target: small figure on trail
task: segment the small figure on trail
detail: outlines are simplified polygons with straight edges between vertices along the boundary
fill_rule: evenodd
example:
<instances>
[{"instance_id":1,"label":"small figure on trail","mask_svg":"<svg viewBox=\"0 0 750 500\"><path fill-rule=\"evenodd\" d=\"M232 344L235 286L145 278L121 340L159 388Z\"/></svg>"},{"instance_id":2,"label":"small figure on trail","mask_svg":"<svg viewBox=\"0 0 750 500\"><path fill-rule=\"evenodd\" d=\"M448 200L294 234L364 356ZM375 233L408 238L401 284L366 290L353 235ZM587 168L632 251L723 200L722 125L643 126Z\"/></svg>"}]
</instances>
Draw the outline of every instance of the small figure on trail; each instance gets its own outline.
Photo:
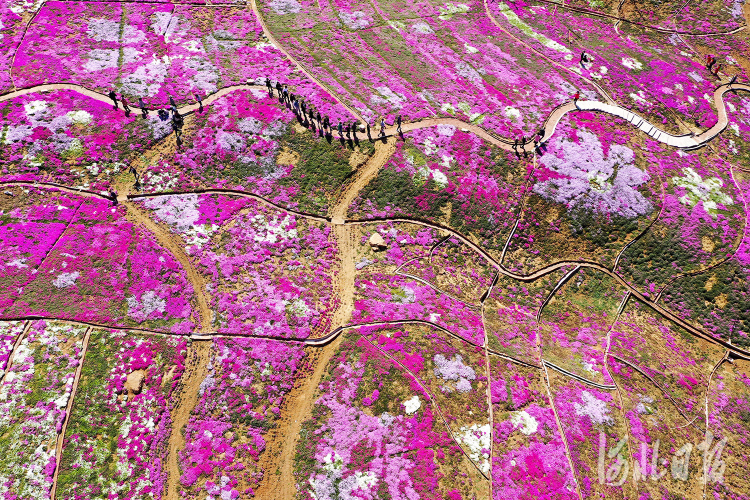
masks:
<instances>
[{"instance_id":1,"label":"small figure on trail","mask_svg":"<svg viewBox=\"0 0 750 500\"><path fill-rule=\"evenodd\" d=\"M711 69L712 66L716 63L716 59L711 55L707 55L706 58L706 65L707 69Z\"/></svg>"},{"instance_id":2,"label":"small figure on trail","mask_svg":"<svg viewBox=\"0 0 750 500\"><path fill-rule=\"evenodd\" d=\"M161 121L165 121L169 118L169 114L166 110L162 109L159 109L158 111L158 115L161 120Z\"/></svg>"},{"instance_id":3,"label":"small figure on trail","mask_svg":"<svg viewBox=\"0 0 750 500\"><path fill-rule=\"evenodd\" d=\"M538 135L540 139L540 141L544 138L545 134L545 129L540 129L539 133L538 131Z\"/></svg>"},{"instance_id":4,"label":"small figure on trail","mask_svg":"<svg viewBox=\"0 0 750 500\"><path fill-rule=\"evenodd\" d=\"M198 112L201 113L203 112L203 108L202 99L200 95L196 93L196 98L199 105L199 109Z\"/></svg>"},{"instance_id":5,"label":"small figure on trail","mask_svg":"<svg viewBox=\"0 0 750 500\"><path fill-rule=\"evenodd\" d=\"M342 124L340 120L337 127L338 133L340 138L343 139L342 128Z\"/></svg>"},{"instance_id":6,"label":"small figure on trail","mask_svg":"<svg viewBox=\"0 0 750 500\"><path fill-rule=\"evenodd\" d=\"M301 103L301 110L302 114L306 116L306 104L304 100Z\"/></svg>"},{"instance_id":7,"label":"small figure on trail","mask_svg":"<svg viewBox=\"0 0 750 500\"><path fill-rule=\"evenodd\" d=\"M109 196L115 206L118 205L117 194L117 193L114 189L110 191L109 192Z\"/></svg>"},{"instance_id":8,"label":"small figure on trail","mask_svg":"<svg viewBox=\"0 0 750 500\"><path fill-rule=\"evenodd\" d=\"M124 95L121 95L121 100L126 117L129 117L131 110Z\"/></svg>"},{"instance_id":9,"label":"small figure on trail","mask_svg":"<svg viewBox=\"0 0 750 500\"><path fill-rule=\"evenodd\" d=\"M108 92L108 97L112 100L114 104L113 109L118 109L118 103L115 91L114 90L110 90L109 94Z\"/></svg>"},{"instance_id":10,"label":"small figure on trail","mask_svg":"<svg viewBox=\"0 0 750 500\"><path fill-rule=\"evenodd\" d=\"M576 108L576 109L580 109L578 105L578 100L580 97L580 91L576 91L576 92L573 97L573 101Z\"/></svg>"},{"instance_id":11,"label":"small figure on trail","mask_svg":"<svg viewBox=\"0 0 750 500\"><path fill-rule=\"evenodd\" d=\"M282 90L283 94L282 95L284 101L287 102L289 99L289 94L288 87L285 83Z\"/></svg>"},{"instance_id":12,"label":"small figure on trail","mask_svg":"<svg viewBox=\"0 0 750 500\"><path fill-rule=\"evenodd\" d=\"M176 103L172 96L170 94L169 96L169 101L171 106L176 109L177 108Z\"/></svg>"},{"instance_id":13,"label":"small figure on trail","mask_svg":"<svg viewBox=\"0 0 750 500\"><path fill-rule=\"evenodd\" d=\"M370 124L368 119L368 121L366 121L366 129L368 140L372 141Z\"/></svg>"},{"instance_id":14,"label":"small figure on trail","mask_svg":"<svg viewBox=\"0 0 750 500\"><path fill-rule=\"evenodd\" d=\"M269 96L269 97L273 97L273 91L270 78L267 76L265 80L266 86L268 90Z\"/></svg>"},{"instance_id":15,"label":"small figure on trail","mask_svg":"<svg viewBox=\"0 0 750 500\"><path fill-rule=\"evenodd\" d=\"M325 116L324 121L324 129L326 130L330 130L330 121L328 116Z\"/></svg>"},{"instance_id":16,"label":"small figure on trail","mask_svg":"<svg viewBox=\"0 0 750 500\"><path fill-rule=\"evenodd\" d=\"M718 74L720 70L721 70L723 66L722 64L719 64L715 66L712 71L713 74L718 77Z\"/></svg>"},{"instance_id":17,"label":"small figure on trail","mask_svg":"<svg viewBox=\"0 0 750 500\"><path fill-rule=\"evenodd\" d=\"M357 139L357 135L356 134L358 129L359 123L356 121L354 121L351 125L351 130L353 138L356 142Z\"/></svg>"},{"instance_id":18,"label":"small figure on trail","mask_svg":"<svg viewBox=\"0 0 750 500\"><path fill-rule=\"evenodd\" d=\"M729 86L733 85L736 82L737 78L737 74L733 75L729 83L728 84Z\"/></svg>"},{"instance_id":19,"label":"small figure on trail","mask_svg":"<svg viewBox=\"0 0 750 500\"><path fill-rule=\"evenodd\" d=\"M295 113L299 116L300 114L300 110L299 101L294 98L292 100Z\"/></svg>"},{"instance_id":20,"label":"small figure on trail","mask_svg":"<svg viewBox=\"0 0 750 500\"><path fill-rule=\"evenodd\" d=\"M138 104L140 109L141 109L142 116L145 120L146 119L148 115L148 111L146 105L143 100L141 96L138 99Z\"/></svg>"},{"instance_id":21,"label":"small figure on trail","mask_svg":"<svg viewBox=\"0 0 750 500\"><path fill-rule=\"evenodd\" d=\"M172 125L175 130L181 130L184 124L184 120L182 116L178 113L174 113L172 117Z\"/></svg>"},{"instance_id":22,"label":"small figure on trail","mask_svg":"<svg viewBox=\"0 0 750 500\"><path fill-rule=\"evenodd\" d=\"M518 139L516 138L515 137L513 145L513 149L516 150L518 145Z\"/></svg>"},{"instance_id":23,"label":"small figure on trail","mask_svg":"<svg viewBox=\"0 0 750 500\"><path fill-rule=\"evenodd\" d=\"M275 88L276 88L277 94L280 99L282 98L282 86L280 82L281 81L277 81Z\"/></svg>"},{"instance_id":24,"label":"small figure on trail","mask_svg":"<svg viewBox=\"0 0 750 500\"><path fill-rule=\"evenodd\" d=\"M350 124L347 123L345 127L345 133L347 138L351 139L351 137L350 133L351 129Z\"/></svg>"},{"instance_id":25,"label":"small figure on trail","mask_svg":"<svg viewBox=\"0 0 750 500\"><path fill-rule=\"evenodd\" d=\"M398 115L396 120L397 126L397 130L398 134L402 134L401 123L402 125L402 116L400 115Z\"/></svg>"},{"instance_id":26,"label":"small figure on trail","mask_svg":"<svg viewBox=\"0 0 750 500\"><path fill-rule=\"evenodd\" d=\"M380 127L381 127L380 134L381 137L385 137L385 123L384 118L381 118Z\"/></svg>"}]
</instances>

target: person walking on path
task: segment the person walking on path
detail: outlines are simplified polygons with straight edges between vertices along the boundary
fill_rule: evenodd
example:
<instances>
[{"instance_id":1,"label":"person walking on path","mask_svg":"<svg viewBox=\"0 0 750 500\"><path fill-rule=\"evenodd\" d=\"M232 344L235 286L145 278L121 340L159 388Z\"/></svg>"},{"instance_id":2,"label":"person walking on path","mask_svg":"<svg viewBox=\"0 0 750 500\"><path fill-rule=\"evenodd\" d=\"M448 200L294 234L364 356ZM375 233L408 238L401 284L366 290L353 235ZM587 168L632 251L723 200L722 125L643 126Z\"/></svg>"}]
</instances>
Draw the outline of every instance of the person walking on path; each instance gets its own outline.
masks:
<instances>
[{"instance_id":1,"label":"person walking on path","mask_svg":"<svg viewBox=\"0 0 750 500\"><path fill-rule=\"evenodd\" d=\"M324 121L324 130L329 131L330 129L330 121L328 116L325 116Z\"/></svg>"},{"instance_id":2,"label":"person walking on path","mask_svg":"<svg viewBox=\"0 0 750 500\"><path fill-rule=\"evenodd\" d=\"M203 113L203 108L202 99L200 95L196 93L196 98L199 105L199 109L198 111L199 113Z\"/></svg>"},{"instance_id":3,"label":"person walking on path","mask_svg":"<svg viewBox=\"0 0 750 500\"><path fill-rule=\"evenodd\" d=\"M295 98L293 97L292 101L293 103L294 110L298 117L300 116L300 110L299 101Z\"/></svg>"},{"instance_id":4,"label":"person walking on path","mask_svg":"<svg viewBox=\"0 0 750 500\"><path fill-rule=\"evenodd\" d=\"M170 94L169 96L169 100L170 104L173 108L177 108L176 103L174 99Z\"/></svg>"},{"instance_id":5,"label":"person walking on path","mask_svg":"<svg viewBox=\"0 0 750 500\"><path fill-rule=\"evenodd\" d=\"M113 101L113 109L117 110L118 108L118 103L116 94L114 90L113 89L108 93L108 97Z\"/></svg>"},{"instance_id":6,"label":"person walking on path","mask_svg":"<svg viewBox=\"0 0 750 500\"><path fill-rule=\"evenodd\" d=\"M371 133L371 129L369 121L370 120L366 121L366 129L368 140L372 141Z\"/></svg>"},{"instance_id":7,"label":"person walking on path","mask_svg":"<svg viewBox=\"0 0 750 500\"><path fill-rule=\"evenodd\" d=\"M576 109L580 109L577 102L580 97L580 91L576 91L576 92L573 97L573 101L576 108Z\"/></svg>"},{"instance_id":8,"label":"person walking on path","mask_svg":"<svg viewBox=\"0 0 750 500\"><path fill-rule=\"evenodd\" d=\"M267 76L265 79L266 86L268 90L269 97L273 97L273 91L270 78Z\"/></svg>"},{"instance_id":9,"label":"person walking on path","mask_svg":"<svg viewBox=\"0 0 750 500\"><path fill-rule=\"evenodd\" d=\"M397 126L397 131L399 135L402 135L402 127L401 129L402 121L402 116L400 115L398 115L396 120Z\"/></svg>"},{"instance_id":10,"label":"person walking on path","mask_svg":"<svg viewBox=\"0 0 750 500\"><path fill-rule=\"evenodd\" d=\"M148 111L146 106L141 96L138 99L138 104L140 109L141 109L142 116L145 120L146 119L148 115Z\"/></svg>"},{"instance_id":11,"label":"person walking on path","mask_svg":"<svg viewBox=\"0 0 750 500\"><path fill-rule=\"evenodd\" d=\"M322 128L321 117L321 116L320 112L316 110L316 120L318 124L318 126Z\"/></svg>"},{"instance_id":12,"label":"person walking on path","mask_svg":"<svg viewBox=\"0 0 750 500\"><path fill-rule=\"evenodd\" d=\"M288 87L286 84L284 84L283 89L283 100L284 102L288 102L289 98L289 94Z\"/></svg>"},{"instance_id":13,"label":"person walking on path","mask_svg":"<svg viewBox=\"0 0 750 500\"><path fill-rule=\"evenodd\" d=\"M354 140L357 141L357 136L356 134L358 129L359 123L356 121L354 121L351 126L352 135Z\"/></svg>"},{"instance_id":14,"label":"person walking on path","mask_svg":"<svg viewBox=\"0 0 750 500\"><path fill-rule=\"evenodd\" d=\"M716 59L711 55L707 55L706 58L706 68L710 70L712 66L716 63Z\"/></svg>"},{"instance_id":15,"label":"person walking on path","mask_svg":"<svg viewBox=\"0 0 750 500\"><path fill-rule=\"evenodd\" d=\"M124 95L121 95L121 100L126 117L129 117L131 110Z\"/></svg>"},{"instance_id":16,"label":"person walking on path","mask_svg":"<svg viewBox=\"0 0 750 500\"><path fill-rule=\"evenodd\" d=\"M339 120L337 128L339 136L343 141L342 127L342 124Z\"/></svg>"},{"instance_id":17,"label":"person walking on path","mask_svg":"<svg viewBox=\"0 0 750 500\"><path fill-rule=\"evenodd\" d=\"M380 126L381 128L380 133L380 137L385 137L385 123L384 118L381 118Z\"/></svg>"},{"instance_id":18,"label":"person walking on path","mask_svg":"<svg viewBox=\"0 0 750 500\"><path fill-rule=\"evenodd\" d=\"M345 133L347 138L350 139L351 139L351 133L350 135L351 128L350 124L347 123L345 127Z\"/></svg>"},{"instance_id":19,"label":"person walking on path","mask_svg":"<svg viewBox=\"0 0 750 500\"><path fill-rule=\"evenodd\" d=\"M276 84L275 86L277 93L278 98L281 100L282 98L282 86L279 80Z\"/></svg>"}]
</instances>

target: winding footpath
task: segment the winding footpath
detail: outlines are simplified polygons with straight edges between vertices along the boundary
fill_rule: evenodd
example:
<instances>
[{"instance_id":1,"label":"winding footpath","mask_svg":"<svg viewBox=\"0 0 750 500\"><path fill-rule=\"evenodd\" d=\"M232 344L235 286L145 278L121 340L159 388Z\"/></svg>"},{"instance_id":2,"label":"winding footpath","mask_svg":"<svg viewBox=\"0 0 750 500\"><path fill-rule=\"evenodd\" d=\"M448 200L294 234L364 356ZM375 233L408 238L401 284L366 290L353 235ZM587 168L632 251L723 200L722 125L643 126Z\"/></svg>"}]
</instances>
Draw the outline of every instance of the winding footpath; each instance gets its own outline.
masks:
<instances>
[{"instance_id":1,"label":"winding footpath","mask_svg":"<svg viewBox=\"0 0 750 500\"><path fill-rule=\"evenodd\" d=\"M714 100L717 110L717 120L715 124L698 135L691 134L675 136L666 132L625 108L618 105L595 101L587 101L568 102L557 107L549 114L542 127L545 133L540 143L548 142L555 132L558 124L568 113L579 111L591 111L600 112L624 119L649 136L662 143L676 148L689 150L701 147L716 137L728 126L729 118L723 97L727 92L738 91L750 92L750 85L726 83L719 86L714 93ZM402 124L402 131L406 132L443 125L449 125L471 132L494 145L505 150L534 154L534 145L530 143L514 148L514 139L501 137L479 126L455 118L439 117ZM76 84L47 84L19 90L0 96L0 103L27 94L59 90L71 90L96 100L108 103L112 102L108 96ZM225 87L203 99L204 108L233 91L246 90L267 93L267 87L247 84ZM199 104L189 104L178 108L179 114L188 115L199 109ZM386 138L397 136L397 126L390 126L385 129ZM132 113L140 113L140 108L131 105ZM353 116L364 122L359 115L350 110Z\"/></svg>"}]
</instances>

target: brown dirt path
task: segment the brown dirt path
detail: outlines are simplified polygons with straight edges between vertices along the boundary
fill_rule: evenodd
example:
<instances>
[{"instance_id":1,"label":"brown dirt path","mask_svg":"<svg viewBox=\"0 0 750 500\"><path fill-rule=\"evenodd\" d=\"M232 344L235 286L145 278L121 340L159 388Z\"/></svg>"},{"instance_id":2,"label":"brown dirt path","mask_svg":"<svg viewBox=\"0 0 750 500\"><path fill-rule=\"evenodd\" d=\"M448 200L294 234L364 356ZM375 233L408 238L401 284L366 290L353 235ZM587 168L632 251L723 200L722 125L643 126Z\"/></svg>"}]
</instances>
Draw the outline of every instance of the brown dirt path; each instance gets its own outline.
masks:
<instances>
[{"instance_id":1,"label":"brown dirt path","mask_svg":"<svg viewBox=\"0 0 750 500\"><path fill-rule=\"evenodd\" d=\"M270 433L264 458L262 462L265 473L256 494L257 498L272 500L292 500L297 491L293 468L297 442L303 422L310 418L315 400L314 396L332 357L342 342L343 336L338 334L333 341L318 347L310 347L312 373L293 388L287 396L278 426ZM385 143L377 141L375 153L355 175L354 179L345 189L331 209L333 220L333 234L339 249L339 266L334 275L334 290L339 299L339 305L334 314L330 328L334 330L350 323L354 307L355 261L357 256L356 229L352 226L343 224L349 206L359 193L377 174L395 150L396 139L392 138Z\"/></svg>"},{"instance_id":2,"label":"brown dirt path","mask_svg":"<svg viewBox=\"0 0 750 500\"><path fill-rule=\"evenodd\" d=\"M93 328L89 327L86 331L82 343L81 357L75 371L73 384L66 408L66 412L62 428L57 439L55 456L56 458L56 464L50 496L51 500L55 500L56 490L61 458L62 458L63 445L73 403L76 393L87 351L91 334Z\"/></svg>"},{"instance_id":3,"label":"brown dirt path","mask_svg":"<svg viewBox=\"0 0 750 500\"><path fill-rule=\"evenodd\" d=\"M162 228L147 215L143 210L139 208L133 203L126 203L127 215L134 223L139 225L150 231L156 238L159 244L166 248L180 263L185 270L188 280L194 288L200 321L200 332L210 332L212 315L205 289L205 283L202 276L195 270L182 245L168 230Z\"/></svg>"},{"instance_id":4,"label":"brown dirt path","mask_svg":"<svg viewBox=\"0 0 750 500\"><path fill-rule=\"evenodd\" d=\"M348 208L364 187L375 178L380 170L395 151L397 141L396 137L390 137L385 144L382 140L375 141L375 152L360 169L357 170L351 182L346 186L335 204L331 209L331 216L335 224L343 224L347 214Z\"/></svg>"},{"instance_id":5,"label":"brown dirt path","mask_svg":"<svg viewBox=\"0 0 750 500\"><path fill-rule=\"evenodd\" d=\"M184 448L185 442L183 430L189 419L190 415L198 400L199 388L207 373L207 365L209 361L212 342L199 341L192 343L188 350L185 370L180 380L179 391L176 404L171 411L172 429L168 444L167 471L167 485L166 500L179 500L178 487L179 479L181 475L178 460L178 452Z\"/></svg>"}]
</instances>

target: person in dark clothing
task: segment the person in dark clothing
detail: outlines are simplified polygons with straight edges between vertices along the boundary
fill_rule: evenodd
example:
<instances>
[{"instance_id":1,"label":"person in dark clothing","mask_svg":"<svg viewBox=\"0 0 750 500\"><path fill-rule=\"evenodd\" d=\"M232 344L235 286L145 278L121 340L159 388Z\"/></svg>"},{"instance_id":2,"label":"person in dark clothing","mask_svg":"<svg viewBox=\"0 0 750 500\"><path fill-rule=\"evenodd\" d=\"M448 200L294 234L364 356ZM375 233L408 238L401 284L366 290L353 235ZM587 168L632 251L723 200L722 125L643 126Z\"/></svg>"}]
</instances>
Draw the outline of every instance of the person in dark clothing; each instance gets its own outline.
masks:
<instances>
[{"instance_id":1,"label":"person in dark clothing","mask_svg":"<svg viewBox=\"0 0 750 500\"><path fill-rule=\"evenodd\" d=\"M265 81L268 91L269 97L273 97L273 91L270 78L266 77Z\"/></svg>"},{"instance_id":2,"label":"person in dark clothing","mask_svg":"<svg viewBox=\"0 0 750 500\"><path fill-rule=\"evenodd\" d=\"M357 132L359 124L357 121L354 121L351 126L351 130L353 139L356 141L357 141Z\"/></svg>"},{"instance_id":3,"label":"person in dark clothing","mask_svg":"<svg viewBox=\"0 0 750 500\"><path fill-rule=\"evenodd\" d=\"M121 100L126 117L129 117L131 110L124 95L121 95Z\"/></svg>"},{"instance_id":4,"label":"person in dark clothing","mask_svg":"<svg viewBox=\"0 0 750 500\"><path fill-rule=\"evenodd\" d=\"M540 129L539 133L538 133L540 140L544 138L545 134L545 129Z\"/></svg>"},{"instance_id":5,"label":"person in dark clothing","mask_svg":"<svg viewBox=\"0 0 750 500\"><path fill-rule=\"evenodd\" d=\"M330 130L330 120L328 116L325 116L324 121L324 128L326 131Z\"/></svg>"},{"instance_id":6,"label":"person in dark clothing","mask_svg":"<svg viewBox=\"0 0 750 500\"><path fill-rule=\"evenodd\" d=\"M284 101L288 101L289 99L289 95L288 86L285 84L283 87L283 99Z\"/></svg>"},{"instance_id":7,"label":"person in dark clothing","mask_svg":"<svg viewBox=\"0 0 750 500\"><path fill-rule=\"evenodd\" d=\"M114 206L118 205L117 194L118 193L114 190L109 191L109 195L113 203Z\"/></svg>"},{"instance_id":8,"label":"person in dark clothing","mask_svg":"<svg viewBox=\"0 0 750 500\"><path fill-rule=\"evenodd\" d=\"M368 121L366 123L366 129L368 140L372 141L370 124L368 119Z\"/></svg>"},{"instance_id":9,"label":"person in dark clothing","mask_svg":"<svg viewBox=\"0 0 750 500\"><path fill-rule=\"evenodd\" d=\"M385 137L385 123L384 118L381 118L380 127L381 127L380 134L381 137Z\"/></svg>"},{"instance_id":10,"label":"person in dark clothing","mask_svg":"<svg viewBox=\"0 0 750 500\"><path fill-rule=\"evenodd\" d=\"M342 124L340 120L337 127L338 133L341 139L343 139L342 128Z\"/></svg>"},{"instance_id":11,"label":"person in dark clothing","mask_svg":"<svg viewBox=\"0 0 750 500\"><path fill-rule=\"evenodd\" d=\"M109 95L108 93L109 98L113 101L114 105L113 104L113 109L118 109L118 103L115 91L114 90L110 90Z\"/></svg>"},{"instance_id":12,"label":"person in dark clothing","mask_svg":"<svg viewBox=\"0 0 750 500\"><path fill-rule=\"evenodd\" d=\"M319 126L322 126L321 121L321 115L319 111L316 111L316 120Z\"/></svg>"},{"instance_id":13,"label":"person in dark clothing","mask_svg":"<svg viewBox=\"0 0 750 500\"><path fill-rule=\"evenodd\" d=\"M351 139L350 131L351 129L349 124L347 123L344 129L345 133L347 138Z\"/></svg>"},{"instance_id":14,"label":"person in dark clothing","mask_svg":"<svg viewBox=\"0 0 750 500\"><path fill-rule=\"evenodd\" d=\"M169 112L163 109L159 109L161 110L158 110L158 115L161 120L162 121L166 121L169 117Z\"/></svg>"},{"instance_id":15,"label":"person in dark clothing","mask_svg":"<svg viewBox=\"0 0 750 500\"><path fill-rule=\"evenodd\" d=\"M400 115L398 115L396 120L397 126L397 130L398 134L402 134L401 123L402 125L402 116Z\"/></svg>"},{"instance_id":16,"label":"person in dark clothing","mask_svg":"<svg viewBox=\"0 0 750 500\"><path fill-rule=\"evenodd\" d=\"M203 112L203 108L202 99L200 95L196 93L195 95L199 105L199 109L198 112L201 113Z\"/></svg>"},{"instance_id":17,"label":"person in dark clothing","mask_svg":"<svg viewBox=\"0 0 750 500\"><path fill-rule=\"evenodd\" d=\"M173 108L177 108L176 103L172 96L170 95L169 94L169 100L170 104Z\"/></svg>"},{"instance_id":18,"label":"person in dark clothing","mask_svg":"<svg viewBox=\"0 0 750 500\"><path fill-rule=\"evenodd\" d=\"M138 103L139 107L141 110L142 116L145 120L146 119L148 115L148 111L146 106L142 98L140 97L139 96Z\"/></svg>"}]
</instances>

